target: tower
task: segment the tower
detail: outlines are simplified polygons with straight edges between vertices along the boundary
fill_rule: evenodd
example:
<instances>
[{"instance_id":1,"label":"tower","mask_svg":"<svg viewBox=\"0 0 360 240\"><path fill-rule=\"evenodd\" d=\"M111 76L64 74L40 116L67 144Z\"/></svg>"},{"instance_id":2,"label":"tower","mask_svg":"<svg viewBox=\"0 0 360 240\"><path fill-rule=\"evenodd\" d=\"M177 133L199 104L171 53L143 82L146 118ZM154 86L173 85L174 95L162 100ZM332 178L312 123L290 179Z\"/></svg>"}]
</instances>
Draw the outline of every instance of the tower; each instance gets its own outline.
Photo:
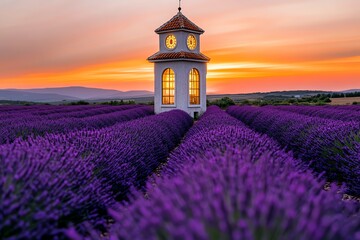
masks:
<instances>
[{"instance_id":1,"label":"tower","mask_svg":"<svg viewBox=\"0 0 360 240\"><path fill-rule=\"evenodd\" d=\"M205 31L199 27L182 14L180 6L179 12L167 22L154 31L159 35L159 51L148 58L148 61L154 63L155 91L155 97L154 101L155 109L155 113L159 113L176 109L180 109L189 113L192 117L196 117L206 111L206 85L207 63L211 60L200 52L200 36Z\"/></svg>"}]
</instances>

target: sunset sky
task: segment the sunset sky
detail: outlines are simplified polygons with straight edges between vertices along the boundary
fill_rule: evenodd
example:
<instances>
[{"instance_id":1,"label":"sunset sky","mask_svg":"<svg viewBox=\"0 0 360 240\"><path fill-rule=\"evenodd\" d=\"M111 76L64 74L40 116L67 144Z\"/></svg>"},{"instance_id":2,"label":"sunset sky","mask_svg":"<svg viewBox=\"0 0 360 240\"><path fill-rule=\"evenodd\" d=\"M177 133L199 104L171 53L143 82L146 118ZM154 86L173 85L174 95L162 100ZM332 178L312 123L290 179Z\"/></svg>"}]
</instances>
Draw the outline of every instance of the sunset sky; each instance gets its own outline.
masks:
<instances>
[{"instance_id":1,"label":"sunset sky","mask_svg":"<svg viewBox=\"0 0 360 240\"><path fill-rule=\"evenodd\" d=\"M182 0L183 14L206 31L201 38L201 51L212 59L208 66L208 93L242 93L279 90L311 89L324 90L342 90L360 88L360 0L225 0L221 1L209 0ZM95 87L122 90L153 90L153 64L147 62L146 58L158 50L158 35L154 33L155 29L167 21L177 13L178 0L9 0L0 0L0 88L33 88L75 86Z\"/></svg>"}]
</instances>

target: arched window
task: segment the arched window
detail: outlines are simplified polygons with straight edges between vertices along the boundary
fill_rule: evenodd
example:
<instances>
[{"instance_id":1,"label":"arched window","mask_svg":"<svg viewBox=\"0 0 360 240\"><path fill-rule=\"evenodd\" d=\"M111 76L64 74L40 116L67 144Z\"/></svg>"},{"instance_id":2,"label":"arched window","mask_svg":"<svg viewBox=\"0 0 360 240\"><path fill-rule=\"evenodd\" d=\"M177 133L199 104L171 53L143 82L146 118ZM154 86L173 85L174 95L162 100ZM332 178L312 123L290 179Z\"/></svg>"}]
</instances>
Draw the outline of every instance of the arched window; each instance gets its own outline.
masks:
<instances>
[{"instance_id":1,"label":"arched window","mask_svg":"<svg viewBox=\"0 0 360 240\"><path fill-rule=\"evenodd\" d=\"M175 75L174 71L170 68L168 68L163 72L162 79L162 104L165 105L171 105L175 104Z\"/></svg>"},{"instance_id":2,"label":"arched window","mask_svg":"<svg viewBox=\"0 0 360 240\"><path fill-rule=\"evenodd\" d=\"M199 105L200 103L200 75L198 70L194 68L190 70L189 77L189 90L190 104L193 105Z\"/></svg>"}]
</instances>

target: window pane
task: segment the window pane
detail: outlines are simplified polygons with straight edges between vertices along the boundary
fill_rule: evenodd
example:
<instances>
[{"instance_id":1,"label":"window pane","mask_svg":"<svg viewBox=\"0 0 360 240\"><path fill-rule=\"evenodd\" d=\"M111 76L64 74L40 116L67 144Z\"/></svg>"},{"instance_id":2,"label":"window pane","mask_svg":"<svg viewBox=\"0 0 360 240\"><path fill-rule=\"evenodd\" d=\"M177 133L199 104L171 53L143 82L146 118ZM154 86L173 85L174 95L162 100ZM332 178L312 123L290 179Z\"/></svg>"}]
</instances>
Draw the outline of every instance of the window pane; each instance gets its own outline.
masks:
<instances>
[{"instance_id":1,"label":"window pane","mask_svg":"<svg viewBox=\"0 0 360 240\"><path fill-rule=\"evenodd\" d=\"M192 105L196 105L200 104L200 78L199 71L195 68L191 70L189 74L189 96L190 104Z\"/></svg>"},{"instance_id":2,"label":"window pane","mask_svg":"<svg viewBox=\"0 0 360 240\"><path fill-rule=\"evenodd\" d=\"M162 100L162 104L165 105L171 105L175 103L174 101L175 97L174 95L175 93L175 74L173 70L169 68L163 72L162 81L162 93L163 95Z\"/></svg>"}]
</instances>

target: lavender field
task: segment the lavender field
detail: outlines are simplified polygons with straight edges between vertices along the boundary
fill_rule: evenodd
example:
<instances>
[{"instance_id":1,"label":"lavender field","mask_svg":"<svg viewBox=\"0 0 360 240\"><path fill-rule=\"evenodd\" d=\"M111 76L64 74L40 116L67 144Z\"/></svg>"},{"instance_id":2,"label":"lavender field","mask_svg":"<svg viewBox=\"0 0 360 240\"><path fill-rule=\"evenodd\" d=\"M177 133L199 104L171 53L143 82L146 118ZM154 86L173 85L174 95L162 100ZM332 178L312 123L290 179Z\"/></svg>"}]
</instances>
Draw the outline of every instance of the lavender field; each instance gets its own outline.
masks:
<instances>
[{"instance_id":1,"label":"lavender field","mask_svg":"<svg viewBox=\"0 0 360 240\"><path fill-rule=\"evenodd\" d=\"M195 123L187 113L177 110L155 115L152 107L137 105L111 106L96 105L92 106L0 106L0 239L295 239L360 239L360 106L268 106L264 107L232 106L225 111L212 105Z\"/></svg>"}]
</instances>

